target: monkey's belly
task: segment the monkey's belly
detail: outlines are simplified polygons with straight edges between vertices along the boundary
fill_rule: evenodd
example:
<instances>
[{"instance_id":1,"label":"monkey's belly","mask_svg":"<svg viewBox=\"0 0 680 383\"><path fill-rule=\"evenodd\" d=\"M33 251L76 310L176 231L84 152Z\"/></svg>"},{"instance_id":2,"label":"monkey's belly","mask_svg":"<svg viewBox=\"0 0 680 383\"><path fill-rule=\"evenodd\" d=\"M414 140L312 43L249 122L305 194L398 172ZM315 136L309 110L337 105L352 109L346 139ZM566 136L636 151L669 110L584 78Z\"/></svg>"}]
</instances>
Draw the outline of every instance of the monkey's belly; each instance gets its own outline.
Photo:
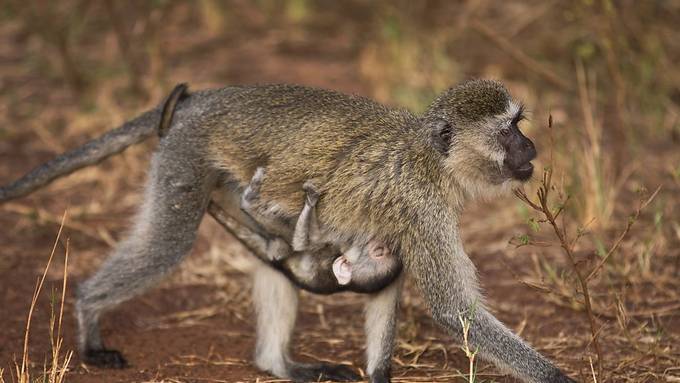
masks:
<instances>
[{"instance_id":1,"label":"monkey's belly","mask_svg":"<svg viewBox=\"0 0 680 383\"><path fill-rule=\"evenodd\" d=\"M302 289L313 293L326 295L346 291L350 291L358 293L375 293L390 285L401 274L401 264L394 268L393 272L381 275L375 278L369 278L371 283L340 285L333 272L333 260L340 255L340 249L329 246L312 255L305 255L306 258L280 261L274 261L258 256L259 259L282 273L297 286ZM240 207L241 190L232 184L224 183L212 195L213 201L223 209L227 214L254 233L261 235L264 242L267 237L272 237L272 233L263 233L261 227L249 216L242 211Z\"/></svg>"}]
</instances>

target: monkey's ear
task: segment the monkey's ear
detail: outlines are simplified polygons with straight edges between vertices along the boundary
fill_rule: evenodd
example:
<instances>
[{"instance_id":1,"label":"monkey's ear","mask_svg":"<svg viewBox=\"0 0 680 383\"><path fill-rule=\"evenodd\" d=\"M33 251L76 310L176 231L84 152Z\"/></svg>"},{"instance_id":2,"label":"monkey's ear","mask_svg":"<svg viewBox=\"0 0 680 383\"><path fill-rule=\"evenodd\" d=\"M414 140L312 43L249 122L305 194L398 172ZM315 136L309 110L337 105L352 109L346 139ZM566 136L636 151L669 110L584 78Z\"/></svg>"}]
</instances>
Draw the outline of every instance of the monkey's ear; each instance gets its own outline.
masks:
<instances>
[{"instance_id":1,"label":"monkey's ear","mask_svg":"<svg viewBox=\"0 0 680 383\"><path fill-rule=\"evenodd\" d=\"M339 256L334 262L332 266L333 272L339 285L347 285L351 280L352 275L352 271L351 266L349 262L344 256Z\"/></svg>"},{"instance_id":2,"label":"monkey's ear","mask_svg":"<svg viewBox=\"0 0 680 383\"><path fill-rule=\"evenodd\" d=\"M431 131L431 137L434 148L442 154L447 156L452 138L454 133L454 129L452 125L447 121L443 119L438 118L429 123Z\"/></svg>"}]
</instances>

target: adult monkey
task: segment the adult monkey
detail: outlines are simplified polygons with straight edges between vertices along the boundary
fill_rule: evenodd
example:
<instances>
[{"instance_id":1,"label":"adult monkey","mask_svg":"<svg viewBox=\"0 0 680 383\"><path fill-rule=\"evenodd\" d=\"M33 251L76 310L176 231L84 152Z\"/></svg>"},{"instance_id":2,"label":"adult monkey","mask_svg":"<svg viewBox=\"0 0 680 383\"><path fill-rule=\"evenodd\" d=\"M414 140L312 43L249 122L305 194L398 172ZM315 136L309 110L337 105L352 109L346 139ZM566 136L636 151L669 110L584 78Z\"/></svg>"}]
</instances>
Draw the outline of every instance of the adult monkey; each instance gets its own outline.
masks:
<instances>
[{"instance_id":1,"label":"adult monkey","mask_svg":"<svg viewBox=\"0 0 680 383\"><path fill-rule=\"evenodd\" d=\"M142 291L183 258L190 248L210 194L218 181L228 178L235 194L247 183L257 167L266 166L268 182L262 183L262 197L276 202L281 215L291 217L300 211L303 198L301 185L308 179L320 179L319 219L326 227L332 228L340 240L374 237L385 242L402 257L406 272L412 274L425 297L436 321L460 338L462 334L460 316L471 317L469 341L485 357L523 380L533 382L571 382L567 376L501 324L485 308L477 286L475 268L463 250L458 230L458 218L465 200L482 195L499 194L531 176L533 168L530 162L535 156L533 144L516 128L522 111L499 82L475 80L450 89L437 98L423 116L417 117L406 111L390 109L369 100L328 91L285 85L226 88L196 93L178 105L177 120L154 157L144 203L129 239L123 241L101 269L81 287L78 304L86 351L105 356L115 354L102 348L96 321L100 312ZM297 302L282 284L260 295L260 305L284 313ZM260 366L281 376L294 377L291 371L306 366L290 365L285 350ZM372 381L388 381L390 368L378 362L372 371L370 358L368 372ZM392 343L392 332L380 332L381 343ZM281 326L275 336L288 339L279 332L292 330L292 326Z\"/></svg>"}]
</instances>

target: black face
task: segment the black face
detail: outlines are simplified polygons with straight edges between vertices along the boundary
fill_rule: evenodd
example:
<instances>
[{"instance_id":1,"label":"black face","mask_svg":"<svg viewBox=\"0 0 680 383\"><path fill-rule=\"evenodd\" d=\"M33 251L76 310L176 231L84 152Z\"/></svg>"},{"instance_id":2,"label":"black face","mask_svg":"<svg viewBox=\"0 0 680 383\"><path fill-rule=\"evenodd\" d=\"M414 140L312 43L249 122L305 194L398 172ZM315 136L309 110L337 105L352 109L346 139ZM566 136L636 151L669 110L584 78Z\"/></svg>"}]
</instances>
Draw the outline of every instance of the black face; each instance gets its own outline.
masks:
<instances>
[{"instance_id":1,"label":"black face","mask_svg":"<svg viewBox=\"0 0 680 383\"><path fill-rule=\"evenodd\" d=\"M509 127L502 129L498 137L501 144L507 153L504 162L505 168L509 171L514 179L521 181L526 181L532 176L534 167L530 161L536 158L537 153L534 145L532 141L522 134L517 125L521 117L518 117L512 121Z\"/></svg>"}]
</instances>

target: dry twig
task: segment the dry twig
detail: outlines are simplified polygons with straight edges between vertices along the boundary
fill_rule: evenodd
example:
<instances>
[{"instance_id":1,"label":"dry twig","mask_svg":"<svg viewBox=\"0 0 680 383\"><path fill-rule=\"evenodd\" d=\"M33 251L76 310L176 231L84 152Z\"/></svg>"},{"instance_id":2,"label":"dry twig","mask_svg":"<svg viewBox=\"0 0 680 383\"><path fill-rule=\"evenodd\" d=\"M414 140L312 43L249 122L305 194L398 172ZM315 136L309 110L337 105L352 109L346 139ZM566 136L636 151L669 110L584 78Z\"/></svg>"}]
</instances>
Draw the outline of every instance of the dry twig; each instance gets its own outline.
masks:
<instances>
[{"instance_id":1,"label":"dry twig","mask_svg":"<svg viewBox=\"0 0 680 383\"><path fill-rule=\"evenodd\" d=\"M582 227L571 238L567 230L563 215L561 224L556 220L564 210L569 198L559 193L558 202L556 208L550 201L550 193L557 190L552 181L553 169L552 142L552 116L547 123L550 130L551 144L550 164L545 170L539 187L537 191L537 197L536 201L529 198L523 190L516 190L515 195L528 206L542 215L543 219L539 221L550 225L579 283L583 297L583 303L591 331L591 341L596 353L597 375L593 369L593 378L596 382L598 377L602 380L603 366L603 360L599 337L602 328L598 325L596 314L593 308L591 294L589 290L588 283L604 265L610 257L619 247L622 241L628 234L633 224L638 218L641 212L658 194L660 187L653 192L650 197L640 203L635 213L630 217L626 226L622 232L617 238L607 252L593 269L586 273L580 268L574 250L577 243L585 231Z\"/></svg>"}]
</instances>

